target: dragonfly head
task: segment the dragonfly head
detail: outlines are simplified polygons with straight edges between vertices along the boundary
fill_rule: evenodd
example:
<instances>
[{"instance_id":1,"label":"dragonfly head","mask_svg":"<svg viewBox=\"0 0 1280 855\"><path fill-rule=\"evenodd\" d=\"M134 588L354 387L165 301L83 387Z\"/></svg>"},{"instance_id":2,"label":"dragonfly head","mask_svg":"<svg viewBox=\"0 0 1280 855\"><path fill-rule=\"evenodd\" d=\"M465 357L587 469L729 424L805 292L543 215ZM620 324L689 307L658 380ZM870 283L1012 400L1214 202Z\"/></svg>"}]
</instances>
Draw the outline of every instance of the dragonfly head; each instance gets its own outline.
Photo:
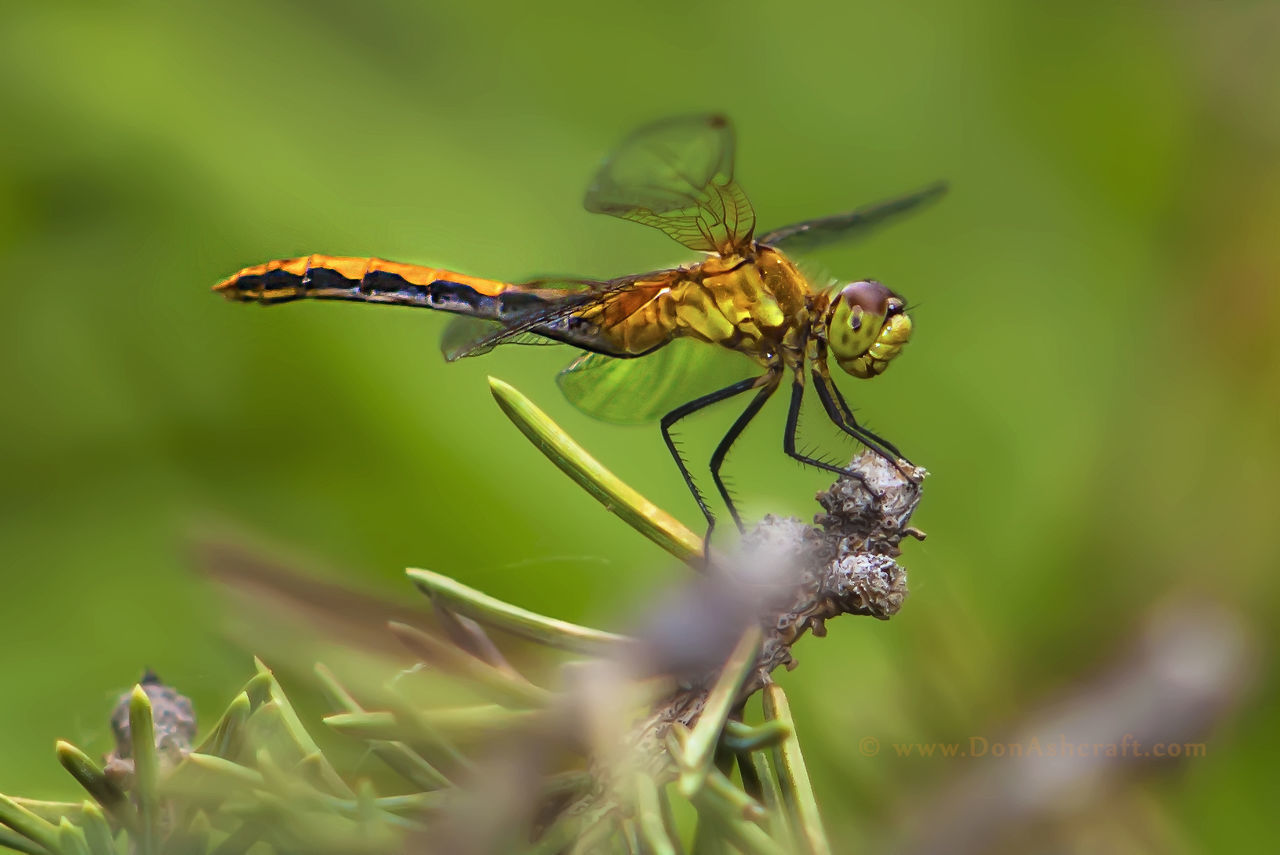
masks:
<instances>
[{"instance_id":1,"label":"dragonfly head","mask_svg":"<svg viewBox=\"0 0 1280 855\"><path fill-rule=\"evenodd\" d=\"M879 282L866 280L839 286L832 292L824 320L828 345L839 366L848 373L861 378L870 378L882 373L911 337L912 323L905 310L905 301Z\"/></svg>"}]
</instances>

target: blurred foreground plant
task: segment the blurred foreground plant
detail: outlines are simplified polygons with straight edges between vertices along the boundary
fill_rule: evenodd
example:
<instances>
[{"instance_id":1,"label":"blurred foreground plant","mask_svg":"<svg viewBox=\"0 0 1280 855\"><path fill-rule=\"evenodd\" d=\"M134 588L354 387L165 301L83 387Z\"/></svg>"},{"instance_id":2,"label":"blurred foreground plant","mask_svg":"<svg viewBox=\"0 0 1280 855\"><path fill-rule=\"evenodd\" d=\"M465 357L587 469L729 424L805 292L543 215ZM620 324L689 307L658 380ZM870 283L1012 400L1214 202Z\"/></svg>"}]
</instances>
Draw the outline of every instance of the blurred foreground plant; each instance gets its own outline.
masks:
<instances>
[{"instance_id":1,"label":"blurred foreground plant","mask_svg":"<svg viewBox=\"0 0 1280 855\"><path fill-rule=\"evenodd\" d=\"M282 853L684 852L689 838L696 853L830 852L784 693L768 676L779 665L793 666L792 645L807 631L823 635L825 621L843 613L889 618L906 597L905 573L895 560L903 536L923 537L907 523L920 497L918 484L870 452L853 461L850 473L818 497L825 511L814 526L767 516L730 555L703 560L700 538L611 474L517 391L495 379L490 385L499 405L541 452L631 526L700 572L689 586L654 609L636 634L618 635L534 614L426 570L409 570L410 580L431 599L441 631L433 634L398 621L389 628L426 666L448 674L487 702L477 706L425 709L392 684L361 701L324 665L315 671L334 713L323 719L330 730L361 741L388 769L380 796L371 780L346 778L312 738L272 673L263 664L198 745L190 703L150 674L123 698L113 719L118 747L102 766L67 742L57 744L58 759L88 793L83 803L41 802L0 796L0 846L23 852L81 855L271 851ZM513 667L485 630L499 630L580 657L563 668L562 688L540 686ZM759 692L763 700L758 723L745 724L747 699Z\"/></svg>"}]
</instances>

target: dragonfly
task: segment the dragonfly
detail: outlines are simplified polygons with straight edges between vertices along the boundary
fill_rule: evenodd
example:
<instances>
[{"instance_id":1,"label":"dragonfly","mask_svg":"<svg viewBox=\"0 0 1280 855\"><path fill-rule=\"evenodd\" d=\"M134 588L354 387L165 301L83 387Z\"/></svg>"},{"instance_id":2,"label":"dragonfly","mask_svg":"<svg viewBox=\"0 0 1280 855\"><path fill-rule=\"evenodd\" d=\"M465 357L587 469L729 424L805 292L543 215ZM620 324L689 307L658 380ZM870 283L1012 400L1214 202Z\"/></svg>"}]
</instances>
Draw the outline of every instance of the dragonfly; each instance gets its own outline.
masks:
<instances>
[{"instance_id":1,"label":"dragonfly","mask_svg":"<svg viewBox=\"0 0 1280 855\"><path fill-rule=\"evenodd\" d=\"M586 209L654 227L704 258L691 264L612 279L553 278L511 283L438 268L370 258L313 254L246 267L213 287L230 300L270 305L300 300L333 300L427 308L458 315L444 333L442 350L449 361L485 353L507 343L563 343L583 351L558 375L558 385L573 405L605 421L624 423L658 421L663 440L706 521L708 546L717 521L672 433L678 422L705 408L750 393L749 401L714 448L708 467L713 484L739 531L745 531L743 519L721 473L733 444L785 381L791 388L783 439L784 453L804 464L844 476L846 469L797 448L797 435L804 392L810 384L828 418L842 431L907 472L910 464L897 447L861 424L833 379L829 361L851 376L866 379L882 374L911 338L913 326L905 299L877 280L839 281L807 274L795 259L823 245L857 236L941 196L945 182L844 213L785 226L756 237L754 209L734 175L735 137L731 121L719 114L702 114L664 119L633 131L603 162L585 194ZM735 352L739 379L691 398L692 379L715 350Z\"/></svg>"}]
</instances>

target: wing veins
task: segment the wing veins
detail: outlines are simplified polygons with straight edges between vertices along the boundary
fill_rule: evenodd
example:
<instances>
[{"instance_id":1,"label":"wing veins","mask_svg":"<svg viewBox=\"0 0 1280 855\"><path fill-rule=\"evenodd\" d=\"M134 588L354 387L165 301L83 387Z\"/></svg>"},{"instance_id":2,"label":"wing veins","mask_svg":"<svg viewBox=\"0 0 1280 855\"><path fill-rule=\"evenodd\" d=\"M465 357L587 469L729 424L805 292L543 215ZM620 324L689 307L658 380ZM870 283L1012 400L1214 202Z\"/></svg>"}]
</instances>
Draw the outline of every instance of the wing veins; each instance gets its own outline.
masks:
<instances>
[{"instance_id":1,"label":"wing veins","mask_svg":"<svg viewBox=\"0 0 1280 855\"><path fill-rule=\"evenodd\" d=\"M589 210L605 213L656 228L693 250L726 253L740 251L750 243L755 220L749 201L734 177L734 135L728 120L719 115L700 115L664 120L645 127L629 136L605 161L587 193L586 203Z\"/></svg>"}]
</instances>

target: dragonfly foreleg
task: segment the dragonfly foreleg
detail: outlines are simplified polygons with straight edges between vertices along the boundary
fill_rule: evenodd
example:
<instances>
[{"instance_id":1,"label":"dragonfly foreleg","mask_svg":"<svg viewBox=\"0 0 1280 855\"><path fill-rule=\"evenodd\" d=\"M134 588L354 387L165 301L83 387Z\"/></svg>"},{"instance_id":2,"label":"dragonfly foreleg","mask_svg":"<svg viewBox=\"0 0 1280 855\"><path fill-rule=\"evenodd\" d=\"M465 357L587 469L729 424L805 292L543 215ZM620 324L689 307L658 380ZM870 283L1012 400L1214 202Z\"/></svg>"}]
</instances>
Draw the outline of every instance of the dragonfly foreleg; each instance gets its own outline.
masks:
<instances>
[{"instance_id":1,"label":"dragonfly foreleg","mask_svg":"<svg viewBox=\"0 0 1280 855\"><path fill-rule=\"evenodd\" d=\"M834 383L821 371L815 369L812 373L815 389L821 402L831 421L847 434L851 436L895 465L900 461L909 464L905 457L895 446L869 430L857 424L851 409Z\"/></svg>"}]
</instances>

